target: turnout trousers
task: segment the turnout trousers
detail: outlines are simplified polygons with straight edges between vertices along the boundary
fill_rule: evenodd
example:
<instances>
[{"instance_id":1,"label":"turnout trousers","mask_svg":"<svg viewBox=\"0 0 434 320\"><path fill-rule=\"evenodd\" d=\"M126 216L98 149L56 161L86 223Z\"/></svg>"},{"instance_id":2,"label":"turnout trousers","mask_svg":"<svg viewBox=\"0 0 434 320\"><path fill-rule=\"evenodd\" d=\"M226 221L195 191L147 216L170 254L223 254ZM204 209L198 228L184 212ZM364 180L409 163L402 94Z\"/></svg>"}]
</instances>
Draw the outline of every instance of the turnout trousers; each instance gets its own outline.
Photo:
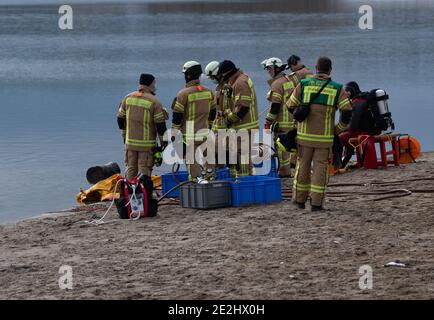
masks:
<instances>
[{"instance_id":1,"label":"turnout trousers","mask_svg":"<svg viewBox=\"0 0 434 320\"><path fill-rule=\"evenodd\" d=\"M300 203L305 203L310 194L311 200L311 204L317 206L322 206L324 202L326 189L329 179L329 165L331 153L330 148L318 148L299 145L298 144L297 161L293 187L293 200L294 200Z\"/></svg>"},{"instance_id":2,"label":"turnout trousers","mask_svg":"<svg viewBox=\"0 0 434 320\"><path fill-rule=\"evenodd\" d=\"M150 177L151 177L154 162L153 151L135 151L126 149L125 160L127 165L126 174L127 179L132 179L137 176L139 172Z\"/></svg>"},{"instance_id":3,"label":"turnout trousers","mask_svg":"<svg viewBox=\"0 0 434 320\"><path fill-rule=\"evenodd\" d=\"M277 153L279 161L280 167L279 165L279 170L278 174L282 177L289 177L291 174L291 164L296 164L296 154L285 151L278 150ZM278 134L282 134L286 133L290 130L279 130Z\"/></svg>"},{"instance_id":4,"label":"turnout trousers","mask_svg":"<svg viewBox=\"0 0 434 320\"><path fill-rule=\"evenodd\" d=\"M231 165L230 168L231 177L235 177L252 176L253 174L253 164L251 156L252 154L252 148L251 141L253 137L251 130L240 129L246 131L247 135L244 137L247 139L241 139L237 140L236 150L237 150L237 165ZM248 145L247 153L243 152L244 151L241 146L241 143L247 143ZM229 147L232 148L232 146Z\"/></svg>"},{"instance_id":5,"label":"turnout trousers","mask_svg":"<svg viewBox=\"0 0 434 320\"><path fill-rule=\"evenodd\" d=\"M197 178L202 176L202 170L206 171L210 169L213 171L212 176L215 170L215 164L206 162L206 159L201 159L202 161L198 163L197 154L199 154L204 157L207 157L208 150L204 150L200 148L203 142L194 141L196 142L189 142L189 145L185 149L184 155L186 160L186 165L189 176L189 180L194 182ZM193 152L192 154L186 154Z\"/></svg>"}]
</instances>

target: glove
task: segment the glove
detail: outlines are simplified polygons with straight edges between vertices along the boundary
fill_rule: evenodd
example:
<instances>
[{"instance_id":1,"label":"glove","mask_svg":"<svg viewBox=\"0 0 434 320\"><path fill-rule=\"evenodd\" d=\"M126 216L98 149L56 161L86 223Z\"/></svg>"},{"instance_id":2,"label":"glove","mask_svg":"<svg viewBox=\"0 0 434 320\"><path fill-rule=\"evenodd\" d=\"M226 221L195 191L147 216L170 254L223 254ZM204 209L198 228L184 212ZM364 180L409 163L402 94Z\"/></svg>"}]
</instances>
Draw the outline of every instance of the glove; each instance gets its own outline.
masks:
<instances>
[{"instance_id":1,"label":"glove","mask_svg":"<svg viewBox=\"0 0 434 320\"><path fill-rule=\"evenodd\" d=\"M225 109L223 112L223 119L225 124L227 128L230 128L232 124L232 123L228 118L228 117L231 112L231 110L229 109Z\"/></svg>"},{"instance_id":2,"label":"glove","mask_svg":"<svg viewBox=\"0 0 434 320\"><path fill-rule=\"evenodd\" d=\"M223 88L222 92L226 97L230 97L232 96L233 88L228 84L226 84Z\"/></svg>"}]
</instances>

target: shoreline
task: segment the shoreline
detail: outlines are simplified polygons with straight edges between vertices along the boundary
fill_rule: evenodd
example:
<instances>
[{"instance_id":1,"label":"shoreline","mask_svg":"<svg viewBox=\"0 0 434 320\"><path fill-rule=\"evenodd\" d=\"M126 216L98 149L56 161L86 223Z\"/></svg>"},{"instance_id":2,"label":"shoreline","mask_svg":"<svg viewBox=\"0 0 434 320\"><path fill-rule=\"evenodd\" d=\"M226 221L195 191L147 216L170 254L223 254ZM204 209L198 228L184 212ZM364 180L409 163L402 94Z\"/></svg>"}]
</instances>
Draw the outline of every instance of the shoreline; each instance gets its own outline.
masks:
<instances>
[{"instance_id":1,"label":"shoreline","mask_svg":"<svg viewBox=\"0 0 434 320\"><path fill-rule=\"evenodd\" d=\"M29 217L17 220L17 221L8 222L0 223L0 226L12 226L22 222L35 221L42 219L53 217L57 217L68 216L74 213L81 211L80 208L84 208L86 207L91 208L96 206L100 206L100 207L104 206L108 203L106 202L99 202L101 203L97 203L86 205L87 206L78 205L65 209L62 210L45 212Z\"/></svg>"},{"instance_id":2,"label":"shoreline","mask_svg":"<svg viewBox=\"0 0 434 320\"><path fill-rule=\"evenodd\" d=\"M345 186L331 186L326 206L329 211L320 214L294 208L288 201L272 205L202 211L181 208L177 206L161 206L157 217L135 221L119 220L115 208L107 217L108 223L96 226L82 223L95 215L101 216L109 204L98 204L23 220L10 225L0 225L0 299L275 299L434 299L434 251L434 220L432 216L434 180L414 181L434 176L434 152L424 152L417 163L383 170L356 170L332 177L331 183ZM407 189L416 191L408 196L378 201L373 200L379 196L361 193L385 190ZM72 267L74 283L72 291L59 289L59 268L66 265ZM373 270L373 290L359 289L359 267L369 265ZM405 268L383 266L396 260L405 263ZM402 181L382 186L372 184L380 182ZM364 185L364 187L350 187L346 184ZM336 191L351 192L345 195Z\"/></svg>"},{"instance_id":3,"label":"shoreline","mask_svg":"<svg viewBox=\"0 0 434 320\"><path fill-rule=\"evenodd\" d=\"M50 211L41 213L35 216L30 217L26 218L20 219L16 221L4 223L0 223L0 226L13 225L17 224L18 223L30 220L38 220L42 218L45 218L53 216L59 216L68 215L75 212L80 211L80 208L86 207L91 208L97 206L103 206L109 202L103 202L101 203L96 203L84 206L82 205L78 205L65 209L64 209L57 211ZM421 156L422 160L425 155L429 157L431 154L434 158L434 150L432 151L425 151L421 152ZM368 170L370 171L374 171L375 173L375 170ZM332 176L331 180L331 182L333 178ZM361 170L365 170L363 169L358 169ZM379 169L382 170L384 169Z\"/></svg>"}]
</instances>

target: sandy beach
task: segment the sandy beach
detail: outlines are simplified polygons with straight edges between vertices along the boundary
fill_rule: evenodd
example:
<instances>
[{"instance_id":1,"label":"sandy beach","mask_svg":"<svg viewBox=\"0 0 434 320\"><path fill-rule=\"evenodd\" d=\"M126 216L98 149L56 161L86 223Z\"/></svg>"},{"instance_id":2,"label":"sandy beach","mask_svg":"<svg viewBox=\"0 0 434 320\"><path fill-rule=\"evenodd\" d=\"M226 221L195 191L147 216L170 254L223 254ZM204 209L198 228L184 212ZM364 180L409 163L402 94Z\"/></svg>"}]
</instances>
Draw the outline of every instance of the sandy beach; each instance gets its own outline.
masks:
<instances>
[{"instance_id":1,"label":"sandy beach","mask_svg":"<svg viewBox=\"0 0 434 320\"><path fill-rule=\"evenodd\" d=\"M84 223L95 215L100 217L107 207L107 203L75 208L71 211L0 226L0 299L434 299L434 152L423 154L417 163L383 170L356 170L332 177L326 206L329 211L318 213L295 209L289 201L262 207L233 208L209 211L186 210L174 205L160 205L158 217L139 221L118 220L115 208L107 219L112 221L98 226ZM73 290L59 289L59 268L63 265L71 266L73 273ZM373 271L373 289L363 290L359 288L359 267L369 265ZM374 200L394 193L380 194L378 190L412 190L411 195L376 201ZM406 267L383 267L387 263L396 261L404 263ZM357 194L375 191L379 194Z\"/></svg>"}]
</instances>

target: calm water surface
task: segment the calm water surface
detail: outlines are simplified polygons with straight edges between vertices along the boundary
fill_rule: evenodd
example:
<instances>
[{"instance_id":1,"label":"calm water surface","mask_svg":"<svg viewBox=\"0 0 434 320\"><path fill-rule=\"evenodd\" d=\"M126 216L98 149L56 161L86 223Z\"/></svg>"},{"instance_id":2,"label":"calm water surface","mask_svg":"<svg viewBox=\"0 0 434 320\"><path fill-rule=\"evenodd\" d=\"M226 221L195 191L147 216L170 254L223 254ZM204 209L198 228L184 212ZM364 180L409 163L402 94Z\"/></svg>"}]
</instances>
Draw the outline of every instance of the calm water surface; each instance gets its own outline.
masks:
<instances>
[{"instance_id":1,"label":"calm water surface","mask_svg":"<svg viewBox=\"0 0 434 320\"><path fill-rule=\"evenodd\" d=\"M227 11L228 5L215 14L207 7L192 10L160 5L159 6L115 5L74 6L74 31L60 31L57 26L58 6L44 6L0 7L0 89L1 105L0 130L0 222L11 222L45 212L67 208L75 205L75 196L81 187L86 188L85 172L87 167L112 161L123 163L123 148L115 117L118 105L123 96L136 88L139 72L151 72L157 76L158 94L165 105L169 106L175 94L183 84L182 65L185 61L195 59L205 64L212 60L231 59L252 76L259 96L260 111L266 107L267 76L258 63L270 56L286 58L293 53L300 55L308 66L313 67L317 55L329 55L334 61L333 78L341 83L356 79L364 89L382 87L390 93L390 106L398 130L415 136L421 141L424 150L434 150L433 127L434 42L433 8L413 5L395 5L390 8L374 8L375 25L373 31L361 31L358 27L358 9L334 13L335 8L321 9L313 13L284 11L264 12L239 6L231 13Z\"/></svg>"}]
</instances>

